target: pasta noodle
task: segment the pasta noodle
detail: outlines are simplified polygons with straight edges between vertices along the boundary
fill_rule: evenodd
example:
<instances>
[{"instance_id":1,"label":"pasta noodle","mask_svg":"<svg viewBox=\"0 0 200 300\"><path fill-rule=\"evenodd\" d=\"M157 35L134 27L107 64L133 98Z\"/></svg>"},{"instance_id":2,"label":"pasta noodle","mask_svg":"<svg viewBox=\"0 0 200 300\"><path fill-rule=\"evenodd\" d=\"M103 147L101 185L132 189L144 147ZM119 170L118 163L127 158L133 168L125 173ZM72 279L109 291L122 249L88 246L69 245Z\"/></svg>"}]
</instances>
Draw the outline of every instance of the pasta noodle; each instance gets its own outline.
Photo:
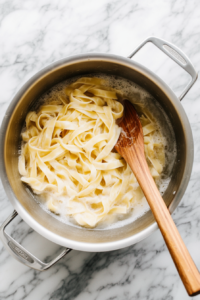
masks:
<instances>
[{"instance_id":1,"label":"pasta noodle","mask_svg":"<svg viewBox=\"0 0 200 300\"><path fill-rule=\"evenodd\" d=\"M140 201L144 196L130 168L123 158L113 150L121 132L120 128L115 121L123 116L123 105L118 100L119 95L117 91L107 86L105 80L98 78L83 77L65 88L66 98L58 93L57 100L51 101L39 107L38 111L30 111L26 118L26 127L22 134L23 141L18 166L22 181L30 186L34 193L42 195L46 202L49 210L57 214L63 214L73 217L80 226L94 227L108 215L126 214L133 208L136 201ZM141 121L143 128L146 158L152 175L155 180L159 178L165 163L165 155L162 137L152 117L139 103L138 108L141 112Z\"/></svg>"}]
</instances>

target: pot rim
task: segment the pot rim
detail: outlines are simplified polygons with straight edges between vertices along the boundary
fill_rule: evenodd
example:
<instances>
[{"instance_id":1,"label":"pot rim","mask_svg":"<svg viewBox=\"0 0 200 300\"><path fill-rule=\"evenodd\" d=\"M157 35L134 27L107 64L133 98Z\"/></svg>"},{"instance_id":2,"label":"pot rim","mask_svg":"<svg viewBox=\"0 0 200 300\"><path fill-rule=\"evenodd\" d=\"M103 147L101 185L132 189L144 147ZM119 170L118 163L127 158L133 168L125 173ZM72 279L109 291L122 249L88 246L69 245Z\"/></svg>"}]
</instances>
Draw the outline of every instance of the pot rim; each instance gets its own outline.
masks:
<instances>
[{"instance_id":1,"label":"pot rim","mask_svg":"<svg viewBox=\"0 0 200 300\"><path fill-rule=\"evenodd\" d=\"M129 68L133 68L145 76L149 77L170 99L181 117L182 125L184 128L186 140L186 162L183 177L174 199L168 208L171 214L178 205L181 200L189 182L192 169L194 152L194 146L191 128L186 114L180 102L174 93L166 83L154 73L142 65L130 59L118 55L97 53L86 53L67 57L51 64L42 69L33 76L22 86L13 99L8 107L2 122L0 134L0 157L1 161L0 168L0 172L2 183L8 198L22 219L32 228L44 237L57 244L76 250L91 252L99 252L115 250L129 246L142 240L148 236L158 228L157 223L155 222L147 228L133 236L131 236L122 240L102 243L89 243L76 241L64 238L50 231L37 222L28 213L16 198L8 180L5 167L4 156L4 142L8 123L10 118L17 103L18 103L22 96L32 85L36 81L41 79L41 77L64 66L84 61L96 60L97 61L109 61L117 64L121 63Z\"/></svg>"}]
</instances>

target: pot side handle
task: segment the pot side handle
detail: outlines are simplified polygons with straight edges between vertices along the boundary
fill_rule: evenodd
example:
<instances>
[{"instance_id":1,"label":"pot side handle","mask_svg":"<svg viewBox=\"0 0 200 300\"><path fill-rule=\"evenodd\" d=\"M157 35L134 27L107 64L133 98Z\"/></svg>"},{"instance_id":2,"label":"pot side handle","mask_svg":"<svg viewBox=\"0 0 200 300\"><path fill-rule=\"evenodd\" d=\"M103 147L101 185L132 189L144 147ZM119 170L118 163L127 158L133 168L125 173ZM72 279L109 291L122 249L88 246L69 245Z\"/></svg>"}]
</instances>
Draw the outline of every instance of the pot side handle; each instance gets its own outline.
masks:
<instances>
[{"instance_id":1,"label":"pot side handle","mask_svg":"<svg viewBox=\"0 0 200 300\"><path fill-rule=\"evenodd\" d=\"M179 101L180 99L181 101L191 88L197 79L198 75L193 66L193 65L189 59L179 48L172 44L166 41L159 38L153 37L149 37L137 47L134 51L128 58L132 58L146 43L150 42L152 43L169 57L173 60L191 76L191 80L182 93L179 97Z\"/></svg>"},{"instance_id":2,"label":"pot side handle","mask_svg":"<svg viewBox=\"0 0 200 300\"><path fill-rule=\"evenodd\" d=\"M1 226L0 229L0 236L1 240L5 247L12 256L13 256L19 261L25 265L31 268L35 269L39 271L43 271L48 269L56 263L63 257L72 250L67 248L61 252L57 257L48 263L45 263L40 260L32 254L22 246L9 235L6 233L5 229L10 222L19 214L14 210L12 214L7 218Z\"/></svg>"}]
</instances>

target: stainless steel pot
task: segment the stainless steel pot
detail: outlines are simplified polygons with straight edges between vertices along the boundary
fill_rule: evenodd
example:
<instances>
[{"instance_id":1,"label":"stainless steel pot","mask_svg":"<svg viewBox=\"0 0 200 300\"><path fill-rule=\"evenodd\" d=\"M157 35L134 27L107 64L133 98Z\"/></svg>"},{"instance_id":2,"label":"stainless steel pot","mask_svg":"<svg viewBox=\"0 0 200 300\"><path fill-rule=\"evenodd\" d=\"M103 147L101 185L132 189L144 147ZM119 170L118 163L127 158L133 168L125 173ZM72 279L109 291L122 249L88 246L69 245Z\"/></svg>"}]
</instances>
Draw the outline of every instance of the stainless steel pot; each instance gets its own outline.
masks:
<instances>
[{"instance_id":1,"label":"stainless steel pot","mask_svg":"<svg viewBox=\"0 0 200 300\"><path fill-rule=\"evenodd\" d=\"M151 212L150 211L132 223L121 228L106 230L100 230L80 228L73 227L63 223L46 212L37 204L29 190L20 180L20 176L18 172L18 157L20 134L25 118L32 105L43 93L56 84L67 79L78 75L96 73L102 73L116 75L126 78L136 83L151 93L164 109L170 120L174 130L177 144L177 155L172 174L172 178L168 187L163 197L166 204L169 208L171 214L179 203L184 193L189 181L191 173L193 161L193 141L191 129L186 115L180 101L185 95L197 79L197 74L191 62L182 51L173 45L163 40L153 37L146 39L128 58L121 57L116 55L100 54L87 54L68 57L54 63L41 70L26 83L15 96L7 110L2 124L0 142L1 167L0 169L2 182L8 197L16 210L2 225L0 231L1 240L9 252L17 259L26 265L34 269L43 270L47 269L72 249L95 252L114 250L128 246L138 242L148 236L157 229L157 225ZM191 75L192 79L182 94L178 99L170 88L155 74L143 66L131 60L134 54L147 42L153 43L187 72ZM20 245L6 233L5 228L13 219L18 214L31 227L46 238L57 244L67 247L56 259L47 264L43 263ZM176 190L176 194L172 193Z\"/></svg>"}]
</instances>

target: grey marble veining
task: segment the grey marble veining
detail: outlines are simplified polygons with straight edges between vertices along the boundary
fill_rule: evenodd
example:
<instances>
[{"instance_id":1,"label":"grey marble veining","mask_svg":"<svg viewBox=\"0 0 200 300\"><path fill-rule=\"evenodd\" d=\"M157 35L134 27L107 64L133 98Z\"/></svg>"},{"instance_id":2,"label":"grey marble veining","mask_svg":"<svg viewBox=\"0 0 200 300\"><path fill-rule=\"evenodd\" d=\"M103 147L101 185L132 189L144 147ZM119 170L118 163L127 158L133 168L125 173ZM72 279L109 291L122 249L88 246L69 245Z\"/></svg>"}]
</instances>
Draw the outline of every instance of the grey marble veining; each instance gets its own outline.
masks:
<instances>
[{"instance_id":1,"label":"grey marble veining","mask_svg":"<svg viewBox=\"0 0 200 300\"><path fill-rule=\"evenodd\" d=\"M166 1L154 0L150 1L110 0L95 1L83 0L68 1L64 0L0 0L0 121L14 95L24 82L43 67L54 61L69 55L88 52L113 53L124 56L129 55L137 45L150 35L154 35L170 41L182 49L189 57L198 71L200 70L200 0L172 0ZM159 231L143 241L130 247L115 251L104 253L90 253L73 251L49 270L42 273L29 269L12 258L5 250L0 241L0 299L15 300L25 299L30 300L94 300L184 300L189 299L181 282ZM195 146L195 153L193 171L189 185L181 203L173 215L175 221L182 236L198 267L200 268L200 93L200 80L195 85L182 102L192 127ZM60 247L51 243L35 233L18 217L13 225L8 229L17 240L42 259L49 260L59 253ZM176 66L154 53L152 49L138 55L137 59L147 65L158 74L165 79L178 95L188 79ZM0 224L13 211L12 207L0 184ZM200 300L200 295L195 298Z\"/></svg>"}]
</instances>

